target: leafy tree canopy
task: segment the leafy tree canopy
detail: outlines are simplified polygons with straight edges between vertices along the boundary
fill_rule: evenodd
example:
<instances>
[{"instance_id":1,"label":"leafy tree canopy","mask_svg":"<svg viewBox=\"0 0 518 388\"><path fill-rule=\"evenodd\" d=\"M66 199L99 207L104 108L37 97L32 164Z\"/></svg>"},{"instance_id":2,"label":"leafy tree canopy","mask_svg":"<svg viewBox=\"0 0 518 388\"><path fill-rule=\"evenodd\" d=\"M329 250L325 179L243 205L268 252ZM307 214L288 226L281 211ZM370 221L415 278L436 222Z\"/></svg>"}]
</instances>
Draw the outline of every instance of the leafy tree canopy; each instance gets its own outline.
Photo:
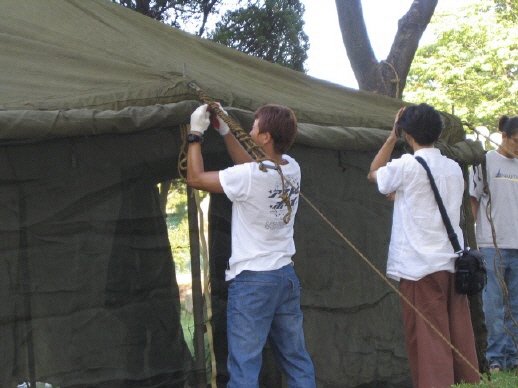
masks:
<instances>
[{"instance_id":1,"label":"leafy tree canopy","mask_svg":"<svg viewBox=\"0 0 518 388\"><path fill-rule=\"evenodd\" d=\"M498 119L502 114L513 115L518 114L516 104L518 92L518 30L515 23L518 16L518 3L514 1L500 1L478 0L460 13L438 15L430 25L438 39L432 44L419 48L414 59L407 81L404 96L405 101L426 102L442 110L451 112L474 126L486 126L492 132L497 132Z\"/></svg>"},{"instance_id":2,"label":"leafy tree canopy","mask_svg":"<svg viewBox=\"0 0 518 388\"><path fill-rule=\"evenodd\" d=\"M304 24L303 17L305 9L300 0L112 0L112 1L150 17L199 36L206 36L215 41L249 54L298 71L305 71L304 65L309 47L308 38L303 29ZM220 20L216 23L210 22L210 18ZM211 25L216 27L211 31ZM224 16L219 18L224 11Z\"/></svg>"},{"instance_id":3,"label":"leafy tree canopy","mask_svg":"<svg viewBox=\"0 0 518 388\"><path fill-rule=\"evenodd\" d=\"M111 1L143 14L152 18L169 24L173 26L201 36L205 33L208 20L210 15L217 15L222 4L232 2L228 0L113 0ZM181 28L189 25L189 29Z\"/></svg>"},{"instance_id":4,"label":"leafy tree canopy","mask_svg":"<svg viewBox=\"0 0 518 388\"><path fill-rule=\"evenodd\" d=\"M303 31L304 22L302 19L305 9L299 0L265 0L261 1L248 1L247 7L237 9L226 12L221 21L216 24L216 28L211 35L211 39L215 41L243 52L299 71L304 71L304 63L307 58L307 51L309 47L308 37Z\"/></svg>"}]
</instances>

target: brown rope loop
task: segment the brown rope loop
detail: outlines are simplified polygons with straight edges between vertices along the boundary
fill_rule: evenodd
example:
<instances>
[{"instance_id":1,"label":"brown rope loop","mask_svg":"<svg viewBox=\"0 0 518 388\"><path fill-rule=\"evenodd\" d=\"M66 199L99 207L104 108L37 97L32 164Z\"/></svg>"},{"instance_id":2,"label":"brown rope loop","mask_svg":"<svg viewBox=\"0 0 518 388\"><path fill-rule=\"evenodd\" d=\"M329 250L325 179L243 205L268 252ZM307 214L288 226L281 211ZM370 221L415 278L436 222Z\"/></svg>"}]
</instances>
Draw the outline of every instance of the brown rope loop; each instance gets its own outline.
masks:
<instances>
[{"instance_id":1,"label":"brown rope loop","mask_svg":"<svg viewBox=\"0 0 518 388\"><path fill-rule=\"evenodd\" d=\"M383 60L380 62L386 64L392 69L393 73L394 71L395 78L391 80L390 81L390 82L395 84L396 86L396 95L395 93L396 98L401 98L400 92L400 86L401 80L397 71L393 64L387 61Z\"/></svg>"},{"instance_id":2,"label":"brown rope loop","mask_svg":"<svg viewBox=\"0 0 518 388\"><path fill-rule=\"evenodd\" d=\"M183 123L180 127L181 132L182 144L180 148L179 154L178 157L178 174L180 178L185 179L185 177L184 173L187 169L187 144L186 139L188 132L188 126L184 124Z\"/></svg>"}]
</instances>

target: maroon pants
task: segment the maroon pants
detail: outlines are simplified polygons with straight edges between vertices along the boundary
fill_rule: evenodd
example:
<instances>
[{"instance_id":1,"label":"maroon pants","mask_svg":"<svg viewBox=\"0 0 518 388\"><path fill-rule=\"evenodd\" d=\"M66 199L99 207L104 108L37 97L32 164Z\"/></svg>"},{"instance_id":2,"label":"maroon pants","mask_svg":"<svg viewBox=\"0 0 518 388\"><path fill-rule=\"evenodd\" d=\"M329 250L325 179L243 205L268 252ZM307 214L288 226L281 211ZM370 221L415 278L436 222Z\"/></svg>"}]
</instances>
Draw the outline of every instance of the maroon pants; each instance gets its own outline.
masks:
<instances>
[{"instance_id":1,"label":"maroon pants","mask_svg":"<svg viewBox=\"0 0 518 388\"><path fill-rule=\"evenodd\" d=\"M441 271L429 275L417 281L401 279L399 288L401 292L409 301L469 362L471 366L456 353L447 342L443 339L402 299L403 320L407 354L409 360L411 375L415 388L445 388L461 382L472 383L479 382L480 378L473 331L467 297L456 293L454 285L455 275L446 271Z\"/></svg>"}]
</instances>

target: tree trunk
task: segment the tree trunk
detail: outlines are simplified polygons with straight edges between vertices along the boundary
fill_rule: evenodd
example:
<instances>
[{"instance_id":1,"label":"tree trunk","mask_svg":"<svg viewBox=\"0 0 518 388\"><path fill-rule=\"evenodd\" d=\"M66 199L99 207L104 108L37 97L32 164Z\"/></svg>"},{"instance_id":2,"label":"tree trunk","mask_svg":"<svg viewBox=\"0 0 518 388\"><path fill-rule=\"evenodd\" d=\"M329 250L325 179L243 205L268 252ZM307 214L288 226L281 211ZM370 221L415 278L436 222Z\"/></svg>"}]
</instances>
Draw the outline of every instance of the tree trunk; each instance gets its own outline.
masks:
<instances>
[{"instance_id":1,"label":"tree trunk","mask_svg":"<svg viewBox=\"0 0 518 388\"><path fill-rule=\"evenodd\" d=\"M411 5L409 11L399 20L397 32L387 59L379 61L375 57L366 28L362 9L361 0L335 0L343 42L360 90L369 91L384 95L401 99L402 93L405 86L408 73L420 40L434 13L438 0L414 0Z\"/></svg>"}]
</instances>

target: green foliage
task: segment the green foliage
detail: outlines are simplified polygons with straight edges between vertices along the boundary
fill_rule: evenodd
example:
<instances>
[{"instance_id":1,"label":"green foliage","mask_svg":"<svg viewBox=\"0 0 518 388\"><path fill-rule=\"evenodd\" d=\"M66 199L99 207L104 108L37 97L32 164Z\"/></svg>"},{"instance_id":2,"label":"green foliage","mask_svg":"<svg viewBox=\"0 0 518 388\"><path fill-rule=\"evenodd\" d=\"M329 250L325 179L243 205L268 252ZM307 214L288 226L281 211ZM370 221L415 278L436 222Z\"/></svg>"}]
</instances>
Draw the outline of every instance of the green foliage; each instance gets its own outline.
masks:
<instances>
[{"instance_id":1,"label":"green foliage","mask_svg":"<svg viewBox=\"0 0 518 388\"><path fill-rule=\"evenodd\" d=\"M496 373L490 376L490 380L489 383L483 382L476 384L459 384L452 386L455 388L471 388L475 387L480 388L513 388L518 387L518 376L516 371L501 371L503 372Z\"/></svg>"},{"instance_id":2,"label":"green foliage","mask_svg":"<svg viewBox=\"0 0 518 388\"><path fill-rule=\"evenodd\" d=\"M187 187L184 181L180 179L172 182L168 195L166 208L168 235L177 274L181 274L190 273L191 269L190 244L189 233L188 208L187 201ZM207 192L200 191L200 202L208 196ZM206 221L207 215L204 216Z\"/></svg>"},{"instance_id":3,"label":"green foliage","mask_svg":"<svg viewBox=\"0 0 518 388\"><path fill-rule=\"evenodd\" d=\"M518 0L495 0L496 7L496 11L499 13L502 18L510 21L516 23L518 20L518 14L516 11L518 7Z\"/></svg>"},{"instance_id":4,"label":"green foliage","mask_svg":"<svg viewBox=\"0 0 518 388\"><path fill-rule=\"evenodd\" d=\"M191 266L190 250L189 231L187 206L186 185L181 180L177 180L172 183L168 196L167 204L166 208L167 218L168 234L175 266L176 273L186 273L190 272Z\"/></svg>"},{"instance_id":5,"label":"green foliage","mask_svg":"<svg viewBox=\"0 0 518 388\"><path fill-rule=\"evenodd\" d=\"M230 0L113 0L111 1L143 14L152 18L169 24L173 27L187 29L184 27L188 26L190 31L200 36L204 34L207 22L210 15L217 15L219 12L219 7Z\"/></svg>"},{"instance_id":6,"label":"green foliage","mask_svg":"<svg viewBox=\"0 0 518 388\"><path fill-rule=\"evenodd\" d=\"M299 0L264 0L262 1L249 1L247 7L226 12L221 21L216 24L216 28L212 32L210 38L215 41L243 52L298 71L304 71L304 63L307 58L307 51L309 47L309 39L303 31L304 22L302 19L305 9Z\"/></svg>"},{"instance_id":7,"label":"green foliage","mask_svg":"<svg viewBox=\"0 0 518 388\"><path fill-rule=\"evenodd\" d=\"M167 17L167 13L170 9L180 5L184 5L185 1L156 0L112 0L112 2L116 3L136 11L157 20L162 21Z\"/></svg>"},{"instance_id":8,"label":"green foliage","mask_svg":"<svg viewBox=\"0 0 518 388\"><path fill-rule=\"evenodd\" d=\"M114 2L150 17L199 36L209 35L210 39L243 52L298 71L305 71L304 65L309 47L309 39L303 30L304 23L303 18L305 8L300 0L125 0L111 0ZM207 34L207 29L211 24L209 19L219 16L223 9L229 9L220 20L212 31ZM240 7L245 3L247 7Z\"/></svg>"},{"instance_id":9,"label":"green foliage","mask_svg":"<svg viewBox=\"0 0 518 388\"><path fill-rule=\"evenodd\" d=\"M437 39L435 43L420 48L417 52L411 68L405 89L404 100L411 102L426 102L441 110L451 112L475 126L487 126L491 132L496 132L499 117L503 114L516 115L516 98L518 91L518 30L512 20L518 13L517 1L513 0L514 6L508 5L504 12L496 7L494 1L486 0L477 0L460 13L437 15L430 27L434 29Z\"/></svg>"}]
</instances>

